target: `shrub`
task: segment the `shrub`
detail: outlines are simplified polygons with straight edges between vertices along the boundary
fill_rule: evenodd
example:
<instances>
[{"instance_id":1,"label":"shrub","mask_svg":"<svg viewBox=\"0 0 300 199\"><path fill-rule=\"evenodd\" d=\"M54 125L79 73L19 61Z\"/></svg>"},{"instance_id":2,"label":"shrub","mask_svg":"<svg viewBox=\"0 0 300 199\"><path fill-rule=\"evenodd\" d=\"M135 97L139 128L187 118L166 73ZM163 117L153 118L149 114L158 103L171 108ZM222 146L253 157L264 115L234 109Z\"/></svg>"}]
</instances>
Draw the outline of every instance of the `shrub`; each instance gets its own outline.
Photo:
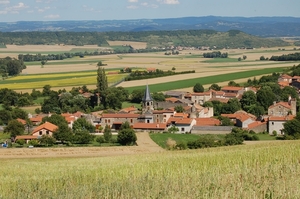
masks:
<instances>
[{"instance_id":1,"label":"shrub","mask_svg":"<svg viewBox=\"0 0 300 199\"><path fill-rule=\"evenodd\" d=\"M173 150L176 146L176 141L171 138L168 138L166 142L166 148L170 150Z\"/></svg>"},{"instance_id":2,"label":"shrub","mask_svg":"<svg viewBox=\"0 0 300 199\"><path fill-rule=\"evenodd\" d=\"M118 139L118 143L120 143L122 145L131 145L135 144L135 143L137 139L136 135L134 130L130 128L126 128L121 130L120 130L118 134L117 141Z\"/></svg>"},{"instance_id":3,"label":"shrub","mask_svg":"<svg viewBox=\"0 0 300 199\"><path fill-rule=\"evenodd\" d=\"M275 136L277 136L277 131L275 130L271 133Z\"/></svg>"},{"instance_id":4,"label":"shrub","mask_svg":"<svg viewBox=\"0 0 300 199\"><path fill-rule=\"evenodd\" d=\"M96 142L100 143L98 144L105 143L105 140L103 136L99 136L96 138Z\"/></svg>"},{"instance_id":5,"label":"shrub","mask_svg":"<svg viewBox=\"0 0 300 199\"><path fill-rule=\"evenodd\" d=\"M16 141L16 143L22 146L26 143L26 141L22 139L20 139Z\"/></svg>"},{"instance_id":6,"label":"shrub","mask_svg":"<svg viewBox=\"0 0 300 199\"><path fill-rule=\"evenodd\" d=\"M179 150L185 150L189 147L187 147L187 143L185 142L180 142L176 144L175 148Z\"/></svg>"},{"instance_id":7,"label":"shrub","mask_svg":"<svg viewBox=\"0 0 300 199\"><path fill-rule=\"evenodd\" d=\"M38 140L31 140L27 143L30 145L34 146L35 147L39 145L39 144Z\"/></svg>"}]
</instances>

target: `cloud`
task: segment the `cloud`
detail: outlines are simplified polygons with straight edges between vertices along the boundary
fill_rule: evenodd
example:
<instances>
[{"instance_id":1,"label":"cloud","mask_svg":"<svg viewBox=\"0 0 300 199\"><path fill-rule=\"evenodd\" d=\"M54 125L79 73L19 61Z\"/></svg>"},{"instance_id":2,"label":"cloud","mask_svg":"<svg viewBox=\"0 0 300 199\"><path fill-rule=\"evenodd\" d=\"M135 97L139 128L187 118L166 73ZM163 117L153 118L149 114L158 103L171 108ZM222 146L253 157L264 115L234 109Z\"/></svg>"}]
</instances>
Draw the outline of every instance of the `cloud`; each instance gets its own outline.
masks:
<instances>
[{"instance_id":1,"label":"cloud","mask_svg":"<svg viewBox=\"0 0 300 199\"><path fill-rule=\"evenodd\" d=\"M138 7L139 6L131 5L126 7L128 8L126 9L137 9Z\"/></svg>"},{"instance_id":2,"label":"cloud","mask_svg":"<svg viewBox=\"0 0 300 199\"><path fill-rule=\"evenodd\" d=\"M44 18L51 19L55 19L60 18L60 15L58 14L54 15L50 15L44 16Z\"/></svg>"},{"instance_id":3,"label":"cloud","mask_svg":"<svg viewBox=\"0 0 300 199\"><path fill-rule=\"evenodd\" d=\"M11 1L5 0L0 0L0 4L9 4L10 2Z\"/></svg>"},{"instance_id":4,"label":"cloud","mask_svg":"<svg viewBox=\"0 0 300 199\"><path fill-rule=\"evenodd\" d=\"M133 3L137 3L139 1L137 0L128 0L128 2Z\"/></svg>"},{"instance_id":5,"label":"cloud","mask_svg":"<svg viewBox=\"0 0 300 199\"><path fill-rule=\"evenodd\" d=\"M29 7L29 6L26 5L22 2L20 2L16 5L7 7L3 10L0 11L0 14L9 14L7 13L18 14L19 12L19 11L23 10ZM4 2L3 0L2 2Z\"/></svg>"},{"instance_id":6,"label":"cloud","mask_svg":"<svg viewBox=\"0 0 300 199\"><path fill-rule=\"evenodd\" d=\"M84 5L82 6L85 12L93 12L100 13L101 11L102 10L98 10L92 7L86 6L88 5Z\"/></svg>"},{"instance_id":7,"label":"cloud","mask_svg":"<svg viewBox=\"0 0 300 199\"><path fill-rule=\"evenodd\" d=\"M156 0L159 2L163 4L167 4L171 5L174 4L172 5L176 4L179 4L179 1L177 0Z\"/></svg>"}]
</instances>

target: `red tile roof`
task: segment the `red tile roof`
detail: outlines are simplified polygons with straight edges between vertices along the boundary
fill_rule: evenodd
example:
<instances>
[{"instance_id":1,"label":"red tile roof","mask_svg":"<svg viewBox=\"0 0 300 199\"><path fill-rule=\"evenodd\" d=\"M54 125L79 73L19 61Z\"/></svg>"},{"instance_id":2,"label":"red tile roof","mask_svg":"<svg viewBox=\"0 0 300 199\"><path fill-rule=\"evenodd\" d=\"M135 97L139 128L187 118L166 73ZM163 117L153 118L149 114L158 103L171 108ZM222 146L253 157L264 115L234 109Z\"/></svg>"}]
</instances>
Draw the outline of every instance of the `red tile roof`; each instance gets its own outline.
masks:
<instances>
[{"instance_id":1,"label":"red tile roof","mask_svg":"<svg viewBox=\"0 0 300 199\"><path fill-rule=\"evenodd\" d=\"M16 140L26 140L33 139L37 139L37 136L27 135L19 135L21 136L16 136Z\"/></svg>"},{"instance_id":2,"label":"red tile roof","mask_svg":"<svg viewBox=\"0 0 300 199\"><path fill-rule=\"evenodd\" d=\"M237 87L229 86L225 86L224 88L223 86L221 90L224 91L228 91L228 90L232 91L236 91L243 90L243 87Z\"/></svg>"},{"instance_id":3,"label":"red tile roof","mask_svg":"<svg viewBox=\"0 0 300 199\"><path fill-rule=\"evenodd\" d=\"M101 118L137 118L141 115L139 114L125 114L117 113L115 114L102 114Z\"/></svg>"},{"instance_id":4,"label":"red tile roof","mask_svg":"<svg viewBox=\"0 0 300 199\"><path fill-rule=\"evenodd\" d=\"M18 118L17 117L17 121L23 124L24 125L26 125L26 121L22 119Z\"/></svg>"},{"instance_id":5,"label":"red tile roof","mask_svg":"<svg viewBox=\"0 0 300 199\"><path fill-rule=\"evenodd\" d=\"M162 130L166 129L166 124L160 123L135 123L134 125L133 123L133 128L136 129L147 129L152 130L150 129L155 130Z\"/></svg>"},{"instance_id":6,"label":"red tile roof","mask_svg":"<svg viewBox=\"0 0 300 199\"><path fill-rule=\"evenodd\" d=\"M43 129L50 130L48 131L54 132L57 128L58 130L58 126L55 125L49 122L45 122L45 123L35 128L32 133L33 134Z\"/></svg>"},{"instance_id":7,"label":"red tile roof","mask_svg":"<svg viewBox=\"0 0 300 199\"><path fill-rule=\"evenodd\" d=\"M186 113L176 113L175 112L174 117L184 118L187 118L189 115Z\"/></svg>"},{"instance_id":8,"label":"red tile roof","mask_svg":"<svg viewBox=\"0 0 300 199\"><path fill-rule=\"evenodd\" d=\"M192 92L191 96L204 96L209 95L210 96L211 95L211 91L206 91L208 92L193 93Z\"/></svg>"},{"instance_id":9,"label":"red tile roof","mask_svg":"<svg viewBox=\"0 0 300 199\"><path fill-rule=\"evenodd\" d=\"M267 122L256 121L254 122L249 124L248 127L249 130L253 129L259 126L267 124L265 123Z\"/></svg>"},{"instance_id":10,"label":"red tile roof","mask_svg":"<svg viewBox=\"0 0 300 199\"><path fill-rule=\"evenodd\" d=\"M286 121L291 120L295 118L295 116L291 115L287 115L289 116L273 116L269 117L269 121Z\"/></svg>"},{"instance_id":11,"label":"red tile roof","mask_svg":"<svg viewBox=\"0 0 300 199\"><path fill-rule=\"evenodd\" d=\"M180 99L173 97L168 97L170 98L165 98L165 101L168 101L174 103Z\"/></svg>"},{"instance_id":12,"label":"red tile roof","mask_svg":"<svg viewBox=\"0 0 300 199\"><path fill-rule=\"evenodd\" d=\"M39 115L38 115L35 117L30 118L30 121L33 122L42 122L43 117Z\"/></svg>"},{"instance_id":13,"label":"red tile roof","mask_svg":"<svg viewBox=\"0 0 300 199\"><path fill-rule=\"evenodd\" d=\"M197 121L196 126L217 126L221 124L220 120L213 118L196 118L195 117L196 123Z\"/></svg>"},{"instance_id":14,"label":"red tile roof","mask_svg":"<svg viewBox=\"0 0 300 199\"><path fill-rule=\"evenodd\" d=\"M270 106L269 109L272 108L276 107L277 106L281 106L285 107L289 109L291 109L291 105L287 102L279 102L275 104Z\"/></svg>"},{"instance_id":15,"label":"red tile roof","mask_svg":"<svg viewBox=\"0 0 300 199\"><path fill-rule=\"evenodd\" d=\"M169 118L169 119L167 123L169 124L173 123L178 124L191 124L193 120L192 118L184 118L173 117Z\"/></svg>"}]
</instances>

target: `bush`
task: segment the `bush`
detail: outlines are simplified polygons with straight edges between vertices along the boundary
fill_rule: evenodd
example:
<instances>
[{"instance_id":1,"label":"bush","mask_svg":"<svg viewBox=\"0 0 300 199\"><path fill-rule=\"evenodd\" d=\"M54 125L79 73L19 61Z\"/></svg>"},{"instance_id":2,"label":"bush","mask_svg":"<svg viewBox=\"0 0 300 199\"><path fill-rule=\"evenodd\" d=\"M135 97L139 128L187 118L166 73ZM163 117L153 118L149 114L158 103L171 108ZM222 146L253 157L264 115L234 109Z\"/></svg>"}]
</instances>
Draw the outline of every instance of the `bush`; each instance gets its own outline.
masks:
<instances>
[{"instance_id":1,"label":"bush","mask_svg":"<svg viewBox=\"0 0 300 199\"><path fill-rule=\"evenodd\" d=\"M105 140L103 136L99 136L96 138L96 142L98 142L100 144L105 143Z\"/></svg>"},{"instance_id":2,"label":"bush","mask_svg":"<svg viewBox=\"0 0 300 199\"><path fill-rule=\"evenodd\" d=\"M277 136L277 131L275 130L272 132L273 136Z\"/></svg>"},{"instance_id":3,"label":"bush","mask_svg":"<svg viewBox=\"0 0 300 199\"><path fill-rule=\"evenodd\" d=\"M30 145L35 146L33 147L39 146L39 144L38 140L31 140L27 143Z\"/></svg>"},{"instance_id":4,"label":"bush","mask_svg":"<svg viewBox=\"0 0 300 199\"><path fill-rule=\"evenodd\" d=\"M118 143L120 143L122 145L134 145L137 139L136 135L134 130L130 128L125 128L127 129L123 129L119 131L117 139Z\"/></svg>"},{"instance_id":5,"label":"bush","mask_svg":"<svg viewBox=\"0 0 300 199\"><path fill-rule=\"evenodd\" d=\"M189 147L187 147L187 143L183 142L180 142L176 144L175 148L179 150L185 150Z\"/></svg>"},{"instance_id":6,"label":"bush","mask_svg":"<svg viewBox=\"0 0 300 199\"><path fill-rule=\"evenodd\" d=\"M176 141L171 138L168 138L166 142L166 148L170 150L171 150L175 149L176 145Z\"/></svg>"},{"instance_id":7,"label":"bush","mask_svg":"<svg viewBox=\"0 0 300 199\"><path fill-rule=\"evenodd\" d=\"M205 148L212 147L220 146L220 142L216 142L216 141L213 136L209 135L202 137L195 141L190 141L187 143L187 147L191 149Z\"/></svg>"},{"instance_id":8,"label":"bush","mask_svg":"<svg viewBox=\"0 0 300 199\"><path fill-rule=\"evenodd\" d=\"M26 141L22 139L20 139L16 141L16 143L22 146L26 143Z\"/></svg>"}]
</instances>

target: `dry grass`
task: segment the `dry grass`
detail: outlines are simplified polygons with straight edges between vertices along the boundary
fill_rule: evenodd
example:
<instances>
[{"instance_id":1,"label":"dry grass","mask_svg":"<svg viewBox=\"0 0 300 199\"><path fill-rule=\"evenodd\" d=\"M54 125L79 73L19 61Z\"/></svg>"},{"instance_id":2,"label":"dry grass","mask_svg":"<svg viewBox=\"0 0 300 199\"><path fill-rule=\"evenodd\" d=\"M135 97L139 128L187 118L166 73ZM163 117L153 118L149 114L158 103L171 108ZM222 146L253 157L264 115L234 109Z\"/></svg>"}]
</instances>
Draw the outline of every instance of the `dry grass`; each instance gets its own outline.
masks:
<instances>
[{"instance_id":1,"label":"dry grass","mask_svg":"<svg viewBox=\"0 0 300 199\"><path fill-rule=\"evenodd\" d=\"M128 155L111 157L73 158L14 159L2 159L0 166L1 173L0 190L1 198L121 198L176 198L241 198L245 199L260 198L299 198L300 170L299 164L300 150L300 141L289 141L287 142L274 142L267 144L248 145L197 150L173 151L135 155ZM56 149L57 153L65 154L64 149ZM118 151L126 153L126 148L121 147ZM74 150L69 153L76 154L79 150ZM89 149L90 153L96 149ZM112 151L108 150L108 154Z\"/></svg>"}]
</instances>

